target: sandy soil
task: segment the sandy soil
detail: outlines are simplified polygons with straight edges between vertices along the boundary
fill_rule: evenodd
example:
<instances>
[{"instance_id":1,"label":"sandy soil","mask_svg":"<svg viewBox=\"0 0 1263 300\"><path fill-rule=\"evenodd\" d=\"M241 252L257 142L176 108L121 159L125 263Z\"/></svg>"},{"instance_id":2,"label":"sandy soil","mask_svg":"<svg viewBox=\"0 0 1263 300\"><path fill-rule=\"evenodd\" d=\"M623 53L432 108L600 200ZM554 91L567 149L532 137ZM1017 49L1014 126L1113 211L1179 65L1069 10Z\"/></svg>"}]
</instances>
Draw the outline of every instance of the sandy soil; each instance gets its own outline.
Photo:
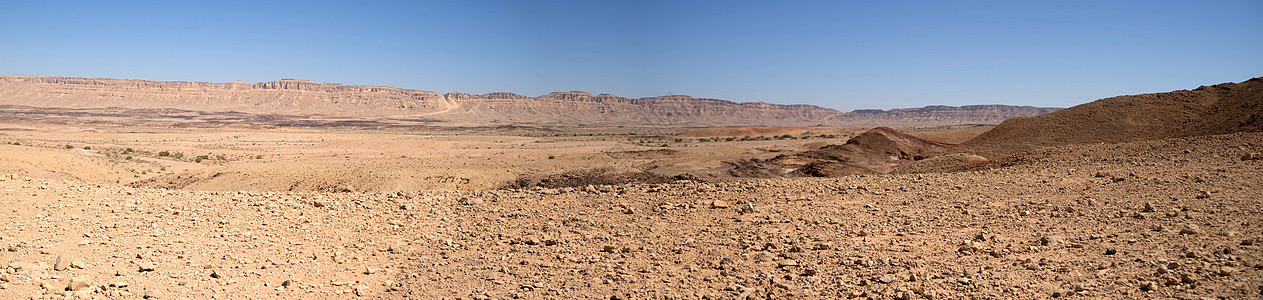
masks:
<instances>
[{"instance_id":1,"label":"sandy soil","mask_svg":"<svg viewBox=\"0 0 1263 300\"><path fill-rule=\"evenodd\" d=\"M843 143L856 134L747 140L734 136L685 136L670 128L606 128L565 131L468 129L439 130L305 126L161 126L156 123L127 124L123 117L96 116L92 122L19 120L0 125L0 293L0 298L199 298L646 299L773 299L798 298L943 299L1142 298L1253 298L1263 296L1263 236L1258 229L1263 219L1263 132L1107 144L1102 143L1034 149L967 172L852 176L836 178L745 179L728 177L726 161L769 158ZM518 178L591 169L673 175L688 173L701 180L651 184L577 186L564 188L497 189ZM904 132L948 143L965 141L990 127L899 128Z\"/></svg>"},{"instance_id":2,"label":"sandy soil","mask_svg":"<svg viewBox=\"0 0 1263 300\"><path fill-rule=\"evenodd\" d=\"M1025 299L1059 297L1132 298L1258 298L1263 284L1263 251L1259 249L1263 161L1251 158L1263 149L1263 134L1253 133L1120 144L1085 145L1038 150L992 170L955 173L866 176L826 179L786 179L524 190L402 193L325 193L213 192L134 188L69 180L3 176L0 195L4 202L0 297L239 298L554 298L642 299L647 298L770 298Z\"/></svg>"},{"instance_id":3,"label":"sandy soil","mask_svg":"<svg viewBox=\"0 0 1263 300\"><path fill-rule=\"evenodd\" d=\"M729 177L725 162L746 158L768 158L784 153L807 150L845 142L852 134L757 140L685 137L667 130L651 128L584 129L561 133L516 132L379 130L281 127L254 129L236 127L220 128L190 128L123 126L102 120L103 124L65 124L25 123L9 125L10 130L0 132L0 141L12 150L1 152L0 170L19 175L55 173L90 183L112 183L146 187L218 191L260 191L390 192L428 190L480 190L499 187L520 177L546 175L584 169L604 168L620 172L648 172L669 177L686 173L703 178ZM31 160L63 161L92 166L30 165ZM972 132L972 128L944 128L938 131ZM92 175L95 171L111 175Z\"/></svg>"}]
</instances>

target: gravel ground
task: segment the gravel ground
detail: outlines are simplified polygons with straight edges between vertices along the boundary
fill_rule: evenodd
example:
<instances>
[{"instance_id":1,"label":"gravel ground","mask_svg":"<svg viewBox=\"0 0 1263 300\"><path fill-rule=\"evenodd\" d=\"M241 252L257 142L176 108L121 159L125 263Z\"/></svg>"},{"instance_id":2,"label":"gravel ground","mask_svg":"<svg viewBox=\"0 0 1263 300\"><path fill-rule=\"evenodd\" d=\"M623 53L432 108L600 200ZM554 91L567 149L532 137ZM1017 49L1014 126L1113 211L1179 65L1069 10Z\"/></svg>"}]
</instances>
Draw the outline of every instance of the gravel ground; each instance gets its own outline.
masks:
<instances>
[{"instance_id":1,"label":"gravel ground","mask_svg":"<svg viewBox=\"0 0 1263 300\"><path fill-rule=\"evenodd\" d=\"M0 298L267 298L658 299L871 298L882 299L1211 298L1257 298L1263 295L1263 196L1263 133L1238 134L1117 144L1095 144L1034 150L993 169L971 172L703 182L683 181L664 184L547 189L375 194L353 193L268 193L175 191L5 176L0 181L0 247Z\"/></svg>"}]
</instances>

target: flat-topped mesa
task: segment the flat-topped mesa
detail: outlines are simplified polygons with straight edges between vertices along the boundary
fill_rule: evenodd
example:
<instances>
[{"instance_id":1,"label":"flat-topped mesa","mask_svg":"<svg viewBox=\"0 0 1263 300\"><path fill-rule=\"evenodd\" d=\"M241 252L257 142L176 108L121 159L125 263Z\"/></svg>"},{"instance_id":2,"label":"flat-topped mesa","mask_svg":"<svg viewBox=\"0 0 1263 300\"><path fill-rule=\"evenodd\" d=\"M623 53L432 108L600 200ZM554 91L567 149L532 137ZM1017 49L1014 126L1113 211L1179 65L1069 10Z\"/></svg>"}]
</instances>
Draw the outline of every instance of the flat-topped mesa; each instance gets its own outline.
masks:
<instances>
[{"instance_id":1,"label":"flat-topped mesa","mask_svg":"<svg viewBox=\"0 0 1263 300\"><path fill-rule=\"evenodd\" d=\"M1060 108L1000 105L969 105L965 106L929 106L917 108L893 109L889 110L869 109L858 110L831 117L840 120L855 120L872 123L890 122L900 120L908 123L927 124L952 124L951 120L964 121L956 124L974 123L981 124L995 124L1010 118L1016 117L1041 115L1060 110Z\"/></svg>"},{"instance_id":2,"label":"flat-topped mesa","mask_svg":"<svg viewBox=\"0 0 1263 300\"><path fill-rule=\"evenodd\" d=\"M503 91L478 95L455 92L445 94L393 87L312 82L308 80L288 79L251 84L239 81L224 83L69 77L15 76L0 76L0 104L46 107L91 108L115 107L144 109L165 108L201 111L234 111L258 114L322 115L350 117L377 117L411 115L423 115L430 119L462 124L525 123L541 123L565 125L606 124L690 126L800 126L823 125L876 125L897 126L996 123L1010 117L1042 114L1050 110L1000 106L936 107L883 111L865 111L849 113L812 105L785 105L760 102L737 102L680 95L639 98L629 98L606 94L594 95L583 91L555 92L533 98Z\"/></svg>"}]
</instances>

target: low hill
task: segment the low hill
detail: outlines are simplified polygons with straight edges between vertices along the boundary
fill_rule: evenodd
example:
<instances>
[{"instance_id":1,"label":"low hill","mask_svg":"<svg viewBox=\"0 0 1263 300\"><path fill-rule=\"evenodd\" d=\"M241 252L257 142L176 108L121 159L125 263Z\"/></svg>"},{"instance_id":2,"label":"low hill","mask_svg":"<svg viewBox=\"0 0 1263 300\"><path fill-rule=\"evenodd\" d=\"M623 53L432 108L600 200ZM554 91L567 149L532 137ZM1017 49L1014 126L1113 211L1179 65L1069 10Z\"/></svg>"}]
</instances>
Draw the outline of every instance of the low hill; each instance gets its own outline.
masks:
<instances>
[{"instance_id":1,"label":"low hill","mask_svg":"<svg viewBox=\"0 0 1263 300\"><path fill-rule=\"evenodd\" d=\"M992 159L1011 155L1039 147L1091 143L1109 143L1247 132L1263 131L1263 76L1238 83L1227 83L1171 92L1113 97L1099 100L1039 116L1013 118L1005 121L993 129L958 145L952 152L974 153Z\"/></svg>"},{"instance_id":2,"label":"low hill","mask_svg":"<svg viewBox=\"0 0 1263 300\"><path fill-rule=\"evenodd\" d=\"M887 127L878 127L865 132L840 145L828 145L818 149L783 155L766 160L752 159L730 163L734 167L730 174L737 177L766 177L797 176L830 177L865 174L879 174L890 173L897 167L903 164L936 156L948 151L953 145L924 139L897 131Z\"/></svg>"},{"instance_id":3,"label":"low hill","mask_svg":"<svg viewBox=\"0 0 1263 300\"><path fill-rule=\"evenodd\" d=\"M252 84L243 82L220 83L126 79L29 76L0 76L0 105L18 105L40 107L85 108L174 109L213 112L232 111L253 114L312 115L361 118L420 117L454 126L482 126L490 124L547 124L569 126L596 125L745 126L814 126L818 125L913 126L964 124L994 124L1012 117L1041 115L1057 109L1022 106L984 105L955 107L937 106L910 109L841 111L812 105L785 105L760 102L737 102L677 95L645 98L628 98L605 94L596 95L577 91L552 93L536 97L507 93L469 94L456 92L444 94L434 92L381 86L349 85L290 79Z\"/></svg>"}]
</instances>

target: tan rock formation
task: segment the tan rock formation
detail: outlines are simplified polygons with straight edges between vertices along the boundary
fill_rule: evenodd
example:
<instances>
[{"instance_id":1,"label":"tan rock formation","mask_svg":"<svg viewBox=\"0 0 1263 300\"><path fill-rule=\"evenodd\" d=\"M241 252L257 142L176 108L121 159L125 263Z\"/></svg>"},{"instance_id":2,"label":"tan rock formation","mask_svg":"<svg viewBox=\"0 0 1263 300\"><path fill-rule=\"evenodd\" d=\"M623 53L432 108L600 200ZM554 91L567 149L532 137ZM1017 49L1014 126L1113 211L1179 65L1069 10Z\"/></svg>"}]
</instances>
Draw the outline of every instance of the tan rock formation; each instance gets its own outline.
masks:
<instances>
[{"instance_id":1,"label":"tan rock formation","mask_svg":"<svg viewBox=\"0 0 1263 300\"><path fill-rule=\"evenodd\" d=\"M550 93L536 98L503 92L478 95L459 93L440 94L435 92L377 86L349 85L290 79L252 84L243 82L219 83L125 79L22 76L0 76L0 104L46 107L90 108L118 107L131 108L167 108L217 112L234 111L256 114L318 115L348 117L424 116L428 118L462 124L524 123L568 125L614 124L629 125L738 126L888 125L903 126L981 123L993 124L1012 117L1044 114L1056 109L997 105L953 107L937 106L913 109L841 111L812 105L784 105L759 102L736 102L679 95L644 98L627 98L606 94L595 95L578 91Z\"/></svg>"}]
</instances>

